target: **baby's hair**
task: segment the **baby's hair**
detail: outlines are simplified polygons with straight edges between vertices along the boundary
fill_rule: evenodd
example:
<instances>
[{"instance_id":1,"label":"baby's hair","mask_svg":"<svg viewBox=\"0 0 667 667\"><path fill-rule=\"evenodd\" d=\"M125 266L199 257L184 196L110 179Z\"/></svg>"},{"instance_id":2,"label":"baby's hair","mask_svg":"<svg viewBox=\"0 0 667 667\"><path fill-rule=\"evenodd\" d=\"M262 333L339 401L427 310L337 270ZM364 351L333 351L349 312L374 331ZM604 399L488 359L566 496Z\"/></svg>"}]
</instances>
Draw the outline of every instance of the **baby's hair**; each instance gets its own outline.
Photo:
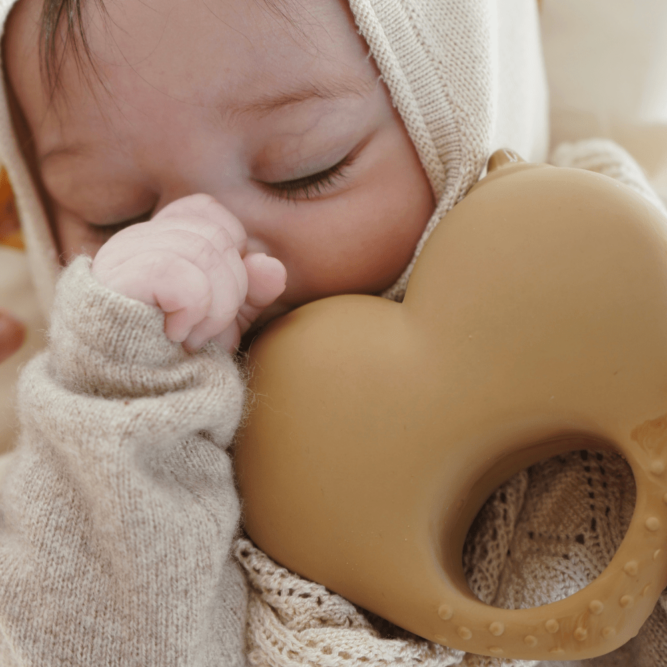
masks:
<instances>
[{"instance_id":1,"label":"baby's hair","mask_svg":"<svg viewBox=\"0 0 667 667\"><path fill-rule=\"evenodd\" d=\"M82 66L82 56L95 71L90 48L84 28L84 21L82 13L82 0L44 0L41 14L40 31L40 63L51 93L59 87L61 65L68 49L72 50L78 67ZM105 11L103 0L95 0L101 11ZM60 28L64 23L64 32L60 33ZM59 44L59 35L61 39Z\"/></svg>"},{"instance_id":2,"label":"baby's hair","mask_svg":"<svg viewBox=\"0 0 667 667\"><path fill-rule=\"evenodd\" d=\"M40 29L40 61L51 95L58 89L60 80L60 70L68 49L72 50L78 67L81 72L84 58L92 68L95 75L99 77L95 67L89 43L86 36L82 7L84 0L44 0L41 14ZM295 23L285 8L286 0L261 0L266 9L295 28ZM104 0L95 0L102 15L106 15ZM60 33L60 27L64 23L64 32Z\"/></svg>"}]
</instances>

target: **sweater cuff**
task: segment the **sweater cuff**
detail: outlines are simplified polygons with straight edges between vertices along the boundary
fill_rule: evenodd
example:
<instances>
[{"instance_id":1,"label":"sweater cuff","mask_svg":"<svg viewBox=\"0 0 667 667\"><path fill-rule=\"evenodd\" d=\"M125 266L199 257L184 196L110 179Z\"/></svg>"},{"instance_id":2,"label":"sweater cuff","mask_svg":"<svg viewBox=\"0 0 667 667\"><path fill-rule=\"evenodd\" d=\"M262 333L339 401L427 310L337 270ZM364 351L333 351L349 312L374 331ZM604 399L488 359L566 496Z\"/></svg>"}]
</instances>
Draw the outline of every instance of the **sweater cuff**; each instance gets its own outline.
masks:
<instances>
[{"instance_id":1,"label":"sweater cuff","mask_svg":"<svg viewBox=\"0 0 667 667\"><path fill-rule=\"evenodd\" d=\"M573 143L563 143L558 145L549 158L549 163L558 167L580 168L602 174L612 178L630 187L643 196L667 216L667 210L664 203L652 187L640 166L626 150L611 140L594 138L583 140Z\"/></svg>"},{"instance_id":2,"label":"sweater cuff","mask_svg":"<svg viewBox=\"0 0 667 667\"><path fill-rule=\"evenodd\" d=\"M91 272L92 259L80 255L62 273L57 286L49 338L51 373L70 390L96 394L107 397L156 395L180 389L194 380L192 361L197 355L191 355L184 351L181 344L170 341L164 333L164 314L156 307L147 305L106 288L94 278ZM208 345L203 355L220 353Z\"/></svg>"}]
</instances>

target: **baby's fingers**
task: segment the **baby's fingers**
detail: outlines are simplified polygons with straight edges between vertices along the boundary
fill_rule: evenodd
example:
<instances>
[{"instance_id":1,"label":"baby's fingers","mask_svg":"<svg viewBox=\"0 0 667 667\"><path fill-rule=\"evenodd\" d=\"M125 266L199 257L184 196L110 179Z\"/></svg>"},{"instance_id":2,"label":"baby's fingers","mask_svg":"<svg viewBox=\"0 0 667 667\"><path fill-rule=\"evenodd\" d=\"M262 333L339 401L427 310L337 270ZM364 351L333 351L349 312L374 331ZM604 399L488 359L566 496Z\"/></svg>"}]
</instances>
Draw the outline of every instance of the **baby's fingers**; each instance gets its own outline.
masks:
<instances>
[{"instance_id":1,"label":"baby's fingers","mask_svg":"<svg viewBox=\"0 0 667 667\"><path fill-rule=\"evenodd\" d=\"M187 259L176 254L163 251L159 253L143 253L127 261L122 267L124 271L117 272L120 278L141 275L141 271L148 269L150 273L145 282L137 281L134 285L121 287L118 291L143 302L156 305L165 313L165 333L169 339L175 342L183 342L198 323L205 318L210 309L213 297L210 281L207 273ZM132 287L137 291L132 293Z\"/></svg>"},{"instance_id":2,"label":"baby's fingers","mask_svg":"<svg viewBox=\"0 0 667 667\"><path fill-rule=\"evenodd\" d=\"M237 317L227 328L215 337L216 343L232 354L238 346L242 336L263 310L271 304L285 290L286 276L286 269L280 261L263 254L254 253L246 256L243 261L248 275L248 290L245 302L240 308Z\"/></svg>"},{"instance_id":3,"label":"baby's fingers","mask_svg":"<svg viewBox=\"0 0 667 667\"><path fill-rule=\"evenodd\" d=\"M206 317L190 333L184 343L184 347L190 351L195 351L204 345L207 341L221 333L235 321L238 312L245 300L248 288L248 278L245 265L238 252L235 248L228 248L223 255L224 261L217 265L209 275L212 287L213 299Z\"/></svg>"}]
</instances>

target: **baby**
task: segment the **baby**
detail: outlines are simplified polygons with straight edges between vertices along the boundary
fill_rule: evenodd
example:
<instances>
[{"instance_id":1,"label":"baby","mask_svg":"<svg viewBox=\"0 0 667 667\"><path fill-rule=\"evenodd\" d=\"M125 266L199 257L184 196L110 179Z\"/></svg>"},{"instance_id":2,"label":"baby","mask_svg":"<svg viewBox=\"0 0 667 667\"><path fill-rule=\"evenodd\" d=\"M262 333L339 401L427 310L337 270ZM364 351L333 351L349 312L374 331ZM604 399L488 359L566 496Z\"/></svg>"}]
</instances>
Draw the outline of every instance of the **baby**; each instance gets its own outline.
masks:
<instances>
[{"instance_id":1,"label":"baby","mask_svg":"<svg viewBox=\"0 0 667 667\"><path fill-rule=\"evenodd\" d=\"M290 609L270 597L293 597L296 584L272 589L261 577L290 578L245 541L235 550L240 513L228 450L243 411L243 385L231 355L247 330L302 304L337 293L380 293L400 299L414 258L432 228L478 178L492 149L506 144L533 161L546 158L546 110L534 0L489 1L252 0L19 0L6 22L3 49L12 126L23 153L6 141L3 156L14 184L41 297L50 306L54 269L45 220L49 221L62 263L71 264L58 282L48 351L25 370L20 390L21 445L0 496L0 664L5 665L272 665L370 663L490 664L397 632L388 640L359 612L323 589L302 594ZM510 510L499 519L489 515L477 534L487 539L501 527L511 533L528 485L524 475L499 494ZM481 582L492 569L473 548L468 564L475 592L493 601L503 565L495 567L492 584ZM315 632L328 613L340 634L323 644ZM547 589L517 604L538 604L555 593ZM14 3L4 0L3 17Z\"/></svg>"}]
</instances>

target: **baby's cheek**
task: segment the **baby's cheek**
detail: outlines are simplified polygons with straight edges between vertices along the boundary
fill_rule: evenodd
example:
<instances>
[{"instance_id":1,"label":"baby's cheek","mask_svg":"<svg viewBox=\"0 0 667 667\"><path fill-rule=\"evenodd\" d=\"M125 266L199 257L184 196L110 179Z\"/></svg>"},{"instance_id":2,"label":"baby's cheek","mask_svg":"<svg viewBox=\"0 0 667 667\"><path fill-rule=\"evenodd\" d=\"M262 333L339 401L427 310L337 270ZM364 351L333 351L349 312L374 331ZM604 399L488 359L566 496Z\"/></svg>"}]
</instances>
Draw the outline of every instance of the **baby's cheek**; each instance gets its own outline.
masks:
<instances>
[{"instance_id":1,"label":"baby's cheek","mask_svg":"<svg viewBox=\"0 0 667 667\"><path fill-rule=\"evenodd\" d=\"M356 257L360 280L367 285L366 291L377 292L385 290L395 283L409 263L436 205L433 191L410 139L400 119L395 119L382 134L377 144L374 165L363 188L359 188L356 201L350 212L351 216L359 216L349 238L355 239L352 251L359 249L359 256Z\"/></svg>"}]
</instances>

